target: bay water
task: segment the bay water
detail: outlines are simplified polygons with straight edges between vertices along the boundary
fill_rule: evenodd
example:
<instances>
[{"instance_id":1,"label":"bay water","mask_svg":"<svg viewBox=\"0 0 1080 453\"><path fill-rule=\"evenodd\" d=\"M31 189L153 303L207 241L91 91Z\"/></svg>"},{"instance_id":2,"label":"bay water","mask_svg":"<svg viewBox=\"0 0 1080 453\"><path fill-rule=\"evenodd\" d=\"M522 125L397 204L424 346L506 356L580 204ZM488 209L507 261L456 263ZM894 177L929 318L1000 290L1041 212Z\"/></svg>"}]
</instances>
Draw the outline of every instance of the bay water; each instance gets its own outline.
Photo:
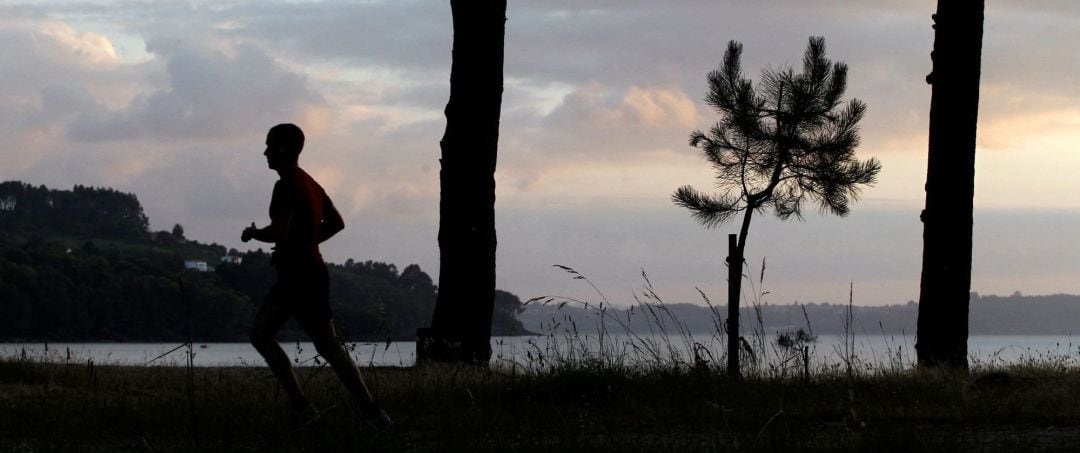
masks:
<instances>
[{"instance_id":1,"label":"bay water","mask_svg":"<svg viewBox=\"0 0 1080 453\"><path fill-rule=\"evenodd\" d=\"M608 335L603 337L582 336L572 338L545 336L494 337L492 362L536 368L555 363L559 360L601 360L625 363L647 363L708 361L722 367L724 346L718 337L696 337L649 335L644 336ZM191 347L178 343L36 343L0 343L0 358L25 357L59 363L113 365L186 366L190 355L193 366L208 367L236 366L243 367L266 365L251 345L244 343L194 343ZM843 366L851 359L864 368L906 368L916 363L913 337L889 335L857 335L847 338L837 335L820 335L814 341L785 349L771 340L750 344L763 366L801 366L804 351L812 368ZM1024 362L1038 362L1080 366L1080 340L1067 336L970 336L969 341L969 357L973 366L996 366ZM360 366L411 366L416 362L415 343L410 341L346 343L354 359ZM301 366L312 366L320 363L313 345L307 342L286 342L281 345L293 362Z\"/></svg>"}]
</instances>

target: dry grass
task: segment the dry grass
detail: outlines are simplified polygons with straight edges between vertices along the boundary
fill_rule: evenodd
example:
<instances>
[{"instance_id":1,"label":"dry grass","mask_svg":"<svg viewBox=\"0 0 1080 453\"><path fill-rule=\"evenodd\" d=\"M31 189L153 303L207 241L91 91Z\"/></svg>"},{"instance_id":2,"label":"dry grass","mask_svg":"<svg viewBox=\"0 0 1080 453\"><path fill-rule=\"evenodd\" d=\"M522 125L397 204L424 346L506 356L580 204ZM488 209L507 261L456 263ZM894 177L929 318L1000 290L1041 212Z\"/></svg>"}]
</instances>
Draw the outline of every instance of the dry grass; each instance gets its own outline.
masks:
<instances>
[{"instance_id":1,"label":"dry grass","mask_svg":"<svg viewBox=\"0 0 1080 453\"><path fill-rule=\"evenodd\" d=\"M885 365L861 361L847 347L841 365L807 367L813 330L773 341L759 324L748 344L755 353L742 380L729 379L719 367L723 357L701 356L698 342L678 322L643 274L647 285L637 300L658 331L642 334L583 336L572 321L548 328L547 342L530 350L524 363L500 360L489 369L441 365L406 368L364 368L369 387L396 421L388 432L376 433L365 427L333 373L322 367L302 367L306 390L324 415L322 423L296 431L288 423L286 398L267 368L128 367L46 363L34 358L0 359L0 451L438 451L495 452L518 451L878 451L1080 451L1080 364L1074 355L1044 355L1014 364L1000 362L976 363L971 373L915 369L901 357ZM597 288L599 302L552 298L533 300L537 303L581 304L621 329L629 325L606 310L610 304ZM563 268L577 279L589 281L572 269ZM768 353L781 361L764 361Z\"/></svg>"},{"instance_id":2,"label":"dry grass","mask_svg":"<svg viewBox=\"0 0 1080 453\"><path fill-rule=\"evenodd\" d=\"M304 368L308 391L325 415L317 426L294 432L287 423L285 398L266 368L195 368L191 392L185 367L124 367L48 364L27 360L0 360L0 451L584 451L960 451L1075 450L1080 447L1080 370L1028 365L991 373L908 372L848 378L842 373L799 379L752 378L734 382L714 373L678 368L633 371L591 366L561 368L540 374L448 366L366 369L367 380L397 423L381 435L365 429L343 390L328 369Z\"/></svg>"}]
</instances>

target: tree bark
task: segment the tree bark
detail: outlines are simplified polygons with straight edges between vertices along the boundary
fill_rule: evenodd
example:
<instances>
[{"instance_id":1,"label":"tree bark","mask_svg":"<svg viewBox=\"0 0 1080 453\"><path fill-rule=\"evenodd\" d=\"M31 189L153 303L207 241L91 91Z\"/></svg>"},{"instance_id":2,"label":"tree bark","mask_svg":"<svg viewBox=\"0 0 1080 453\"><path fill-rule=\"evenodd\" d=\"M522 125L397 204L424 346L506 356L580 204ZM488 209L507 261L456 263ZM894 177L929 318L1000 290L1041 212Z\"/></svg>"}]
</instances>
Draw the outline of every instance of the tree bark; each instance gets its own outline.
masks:
<instances>
[{"instance_id":1,"label":"tree bark","mask_svg":"<svg viewBox=\"0 0 1080 453\"><path fill-rule=\"evenodd\" d=\"M916 347L919 364L932 366L967 367L968 316L971 280L974 172L984 9L984 0L939 0L934 20L936 33L932 56L934 70L926 79L932 86L925 210L920 215L924 226L924 244Z\"/></svg>"},{"instance_id":2,"label":"tree bark","mask_svg":"<svg viewBox=\"0 0 1080 453\"><path fill-rule=\"evenodd\" d=\"M749 206L744 213L739 234L728 234L729 254L727 258L728 268L728 318L725 324L728 335L728 352L727 371L730 377L737 379L741 377L739 355L741 343L740 338L740 307L742 278L745 261L745 250L749 226L755 209Z\"/></svg>"},{"instance_id":3,"label":"tree bark","mask_svg":"<svg viewBox=\"0 0 1080 453\"><path fill-rule=\"evenodd\" d=\"M491 354L490 339L494 299L496 236L494 220L495 173L503 80L503 56L507 0L451 0L454 35L453 39L450 98L445 110L447 125L441 142L440 201L440 226L438 238L440 253L439 287L431 328L418 330L418 359L487 364Z\"/></svg>"},{"instance_id":4,"label":"tree bark","mask_svg":"<svg viewBox=\"0 0 1080 453\"><path fill-rule=\"evenodd\" d=\"M727 331L728 350L727 365L727 372L730 377L737 379L741 377L740 371L739 350L740 345L739 338L739 328L740 324L739 317L739 298L741 290L741 282L743 258L737 245L736 234L728 234L728 241L729 254L727 258L728 268L728 318L725 324Z\"/></svg>"}]
</instances>

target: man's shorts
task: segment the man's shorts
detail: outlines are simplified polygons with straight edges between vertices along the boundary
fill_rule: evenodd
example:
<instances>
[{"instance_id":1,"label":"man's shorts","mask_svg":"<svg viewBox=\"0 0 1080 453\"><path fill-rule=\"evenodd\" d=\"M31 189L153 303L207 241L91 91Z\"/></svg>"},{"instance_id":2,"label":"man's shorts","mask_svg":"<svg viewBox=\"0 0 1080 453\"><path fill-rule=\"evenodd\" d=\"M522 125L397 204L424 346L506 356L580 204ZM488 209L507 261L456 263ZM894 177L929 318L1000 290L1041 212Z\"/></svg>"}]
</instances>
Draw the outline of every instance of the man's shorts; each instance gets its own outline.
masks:
<instances>
[{"instance_id":1,"label":"man's shorts","mask_svg":"<svg viewBox=\"0 0 1080 453\"><path fill-rule=\"evenodd\" d=\"M303 325L315 325L329 322L332 316L328 295L329 281L327 267L323 264L298 267L276 267L277 279L263 301L264 305L271 304L284 306L288 312Z\"/></svg>"}]
</instances>

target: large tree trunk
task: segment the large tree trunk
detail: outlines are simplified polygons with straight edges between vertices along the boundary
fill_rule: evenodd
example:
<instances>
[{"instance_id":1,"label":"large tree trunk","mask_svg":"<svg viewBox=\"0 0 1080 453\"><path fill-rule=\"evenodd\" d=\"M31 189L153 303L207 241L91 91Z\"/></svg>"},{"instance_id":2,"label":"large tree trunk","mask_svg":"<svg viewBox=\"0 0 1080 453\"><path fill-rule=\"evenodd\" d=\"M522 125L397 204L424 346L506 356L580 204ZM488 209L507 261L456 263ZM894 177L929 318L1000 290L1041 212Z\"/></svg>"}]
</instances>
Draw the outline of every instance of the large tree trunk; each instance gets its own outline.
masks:
<instances>
[{"instance_id":1,"label":"large tree trunk","mask_svg":"<svg viewBox=\"0 0 1080 453\"><path fill-rule=\"evenodd\" d=\"M926 188L926 207L921 216L924 226L924 248L916 350L920 365L940 365L966 368L972 249L972 222L976 133L978 110L984 0L939 0L935 23L935 41L932 55L933 71L926 79L932 86L930 118L928 170Z\"/></svg>"},{"instance_id":2,"label":"large tree trunk","mask_svg":"<svg viewBox=\"0 0 1080 453\"><path fill-rule=\"evenodd\" d=\"M450 98L445 110L447 125L442 139L440 221L439 237L440 261L439 289L431 329L418 332L418 358L486 364L491 356L490 340L494 298L496 237L494 221L495 175L503 78L503 58L506 0L451 0L454 35L452 57Z\"/></svg>"}]
</instances>

